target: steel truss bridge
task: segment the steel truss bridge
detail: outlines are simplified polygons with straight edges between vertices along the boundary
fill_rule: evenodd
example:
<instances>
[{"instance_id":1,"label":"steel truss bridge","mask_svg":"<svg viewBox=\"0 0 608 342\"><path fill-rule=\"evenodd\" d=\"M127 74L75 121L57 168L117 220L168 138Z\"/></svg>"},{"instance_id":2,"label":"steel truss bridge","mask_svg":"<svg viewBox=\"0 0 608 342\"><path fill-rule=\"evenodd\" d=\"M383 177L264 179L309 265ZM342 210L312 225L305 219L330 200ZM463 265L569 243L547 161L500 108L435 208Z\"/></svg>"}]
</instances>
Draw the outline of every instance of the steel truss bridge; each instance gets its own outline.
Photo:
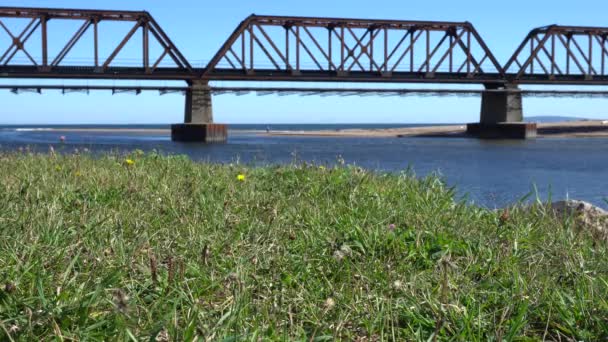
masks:
<instances>
[{"instance_id":1,"label":"steel truss bridge","mask_svg":"<svg viewBox=\"0 0 608 342\"><path fill-rule=\"evenodd\" d=\"M204 81L284 81L410 83L448 83L483 84L490 88L507 84L608 85L607 47L608 28L561 26L553 25L532 30L503 67L495 57L473 25L468 22L445 22L266 16L251 15L239 24L205 67L194 67L180 51L156 20L147 12L67 9L0 7L0 61L0 76L4 78L61 79L159 80ZM302 93L373 93L400 94L398 90L340 90L308 89ZM107 34L107 29L115 25L128 25L125 35ZM72 56L76 45L79 52L89 51L86 60L77 60ZM73 33L66 37L64 22L72 23ZM136 59L124 64L119 57L125 54ZM267 90L257 92L293 92L297 90ZM104 87L79 87L84 90L104 89ZM17 30L9 22L22 22ZM438 94L443 91L431 90Z\"/></svg>"}]
</instances>

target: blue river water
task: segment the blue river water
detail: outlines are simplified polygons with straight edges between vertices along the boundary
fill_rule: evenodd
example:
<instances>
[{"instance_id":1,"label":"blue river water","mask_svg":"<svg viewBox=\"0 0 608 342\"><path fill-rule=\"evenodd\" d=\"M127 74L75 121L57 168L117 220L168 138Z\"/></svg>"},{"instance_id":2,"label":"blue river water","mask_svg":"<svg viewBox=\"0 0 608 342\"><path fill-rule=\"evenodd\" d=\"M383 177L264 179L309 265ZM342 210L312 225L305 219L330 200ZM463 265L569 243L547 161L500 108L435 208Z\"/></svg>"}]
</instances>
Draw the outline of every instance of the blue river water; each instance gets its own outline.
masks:
<instances>
[{"instance_id":1,"label":"blue river water","mask_svg":"<svg viewBox=\"0 0 608 342\"><path fill-rule=\"evenodd\" d=\"M48 151L50 146L66 152L86 149L94 153L129 151L135 149L147 151L155 150L165 154L184 154L197 161L230 163L238 162L256 165L290 163L296 160L332 165L342 158L348 163L372 170L398 172L411 168L418 176L437 173L451 186L455 186L458 196L476 204L492 208L502 207L527 197L531 199L554 200L569 198L585 200L603 207L608 207L608 138L542 138L524 141L489 141L466 138L374 138L267 136L251 132L252 129L264 130L266 125L235 125L230 132L229 143L213 145L178 143L172 142L166 132L155 131L140 133L111 130L100 132L41 130L0 126L0 150L16 150L27 148L41 152ZM293 125L289 126L272 125L272 129L293 129L300 130L326 128L333 129L351 128L356 126ZM355 125L364 128L394 127L396 125ZM65 143L59 143L59 136L65 136Z\"/></svg>"}]
</instances>

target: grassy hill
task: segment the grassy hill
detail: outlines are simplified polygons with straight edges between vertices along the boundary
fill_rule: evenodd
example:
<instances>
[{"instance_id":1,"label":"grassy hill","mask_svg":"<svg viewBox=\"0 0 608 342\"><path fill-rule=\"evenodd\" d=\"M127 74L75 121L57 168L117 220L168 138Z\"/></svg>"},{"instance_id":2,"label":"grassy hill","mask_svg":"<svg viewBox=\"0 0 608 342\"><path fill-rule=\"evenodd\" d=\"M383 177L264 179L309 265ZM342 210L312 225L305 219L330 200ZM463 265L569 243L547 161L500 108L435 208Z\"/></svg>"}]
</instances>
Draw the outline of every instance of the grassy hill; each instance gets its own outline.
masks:
<instances>
[{"instance_id":1,"label":"grassy hill","mask_svg":"<svg viewBox=\"0 0 608 342\"><path fill-rule=\"evenodd\" d=\"M410 174L378 174L347 166L332 168L309 164L256 168L239 165L198 164L182 157L165 157L135 153L129 156L30 155L0 153L0 340L222 340L226 341L291 340L313 341L448 340L476 341L499 340L608 340L608 261L606 245L575 227L573 220L557 220L543 209L494 212L454 201L453 192L435 177L419 179Z\"/></svg>"}]
</instances>

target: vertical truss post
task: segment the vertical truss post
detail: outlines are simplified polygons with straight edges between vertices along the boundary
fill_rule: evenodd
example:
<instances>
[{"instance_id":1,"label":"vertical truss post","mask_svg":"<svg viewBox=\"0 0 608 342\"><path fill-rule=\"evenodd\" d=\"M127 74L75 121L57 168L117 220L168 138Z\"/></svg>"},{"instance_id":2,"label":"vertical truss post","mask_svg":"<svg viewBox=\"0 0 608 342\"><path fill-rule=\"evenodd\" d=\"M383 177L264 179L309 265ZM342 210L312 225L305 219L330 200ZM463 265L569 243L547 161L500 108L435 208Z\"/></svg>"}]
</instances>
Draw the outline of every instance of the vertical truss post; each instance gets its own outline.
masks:
<instances>
[{"instance_id":1,"label":"vertical truss post","mask_svg":"<svg viewBox=\"0 0 608 342\"><path fill-rule=\"evenodd\" d=\"M568 34L567 39L567 44L566 49L567 51L566 56L567 54L566 67L566 74L569 75L570 73L570 53L567 52L570 51L571 40L572 36Z\"/></svg>"},{"instance_id":2,"label":"vertical truss post","mask_svg":"<svg viewBox=\"0 0 608 342\"><path fill-rule=\"evenodd\" d=\"M471 51L471 30L469 29L467 29L467 45L466 43L467 49L467 58L466 62L467 66L467 75L470 75L471 73L471 62L472 58Z\"/></svg>"},{"instance_id":3,"label":"vertical truss post","mask_svg":"<svg viewBox=\"0 0 608 342\"><path fill-rule=\"evenodd\" d=\"M98 40L99 40L98 32L98 28L99 18L95 17L93 20L94 30L94 59L95 67L98 68L99 66L99 44Z\"/></svg>"},{"instance_id":4,"label":"vertical truss post","mask_svg":"<svg viewBox=\"0 0 608 342\"><path fill-rule=\"evenodd\" d=\"M368 44L369 48L369 71L371 72L373 71L374 57L374 42L375 38L374 34L375 28L373 28L373 27L369 29L370 33L369 42Z\"/></svg>"},{"instance_id":5,"label":"vertical truss post","mask_svg":"<svg viewBox=\"0 0 608 342\"><path fill-rule=\"evenodd\" d=\"M588 37L588 53L589 57L588 68L588 73L589 77L592 77L593 75L593 68L592 63L593 59L593 51L592 36L591 32L589 32Z\"/></svg>"},{"instance_id":6,"label":"vertical truss post","mask_svg":"<svg viewBox=\"0 0 608 342\"><path fill-rule=\"evenodd\" d=\"M41 32L42 38L41 36L42 48L42 66L46 68L47 66L48 68L48 40L47 27L48 17L44 15L40 17L41 25Z\"/></svg>"},{"instance_id":7,"label":"vertical truss post","mask_svg":"<svg viewBox=\"0 0 608 342\"><path fill-rule=\"evenodd\" d=\"M243 69L245 69L245 73L247 68L246 65L246 44L245 31L244 31L240 33L241 41L241 56L243 63Z\"/></svg>"},{"instance_id":8,"label":"vertical truss post","mask_svg":"<svg viewBox=\"0 0 608 342\"><path fill-rule=\"evenodd\" d=\"M146 21L143 24L142 30L143 58L143 64L145 71L145 72L149 73L150 72L150 68L149 63L150 65L149 52L149 23L150 22Z\"/></svg>"},{"instance_id":9,"label":"vertical truss post","mask_svg":"<svg viewBox=\"0 0 608 342\"><path fill-rule=\"evenodd\" d=\"M345 61L345 40L344 33L345 29L343 25L341 27L340 37L341 49L341 54L340 71L344 71Z\"/></svg>"},{"instance_id":10,"label":"vertical truss post","mask_svg":"<svg viewBox=\"0 0 608 342\"><path fill-rule=\"evenodd\" d=\"M299 74L300 70L300 43L301 45L300 38L300 27L298 24L296 27L296 69Z\"/></svg>"},{"instance_id":11,"label":"vertical truss post","mask_svg":"<svg viewBox=\"0 0 608 342\"><path fill-rule=\"evenodd\" d=\"M556 59L555 58L555 35L552 34L551 37L551 76L553 77L555 74Z\"/></svg>"},{"instance_id":12,"label":"vertical truss post","mask_svg":"<svg viewBox=\"0 0 608 342\"><path fill-rule=\"evenodd\" d=\"M606 35L603 35L601 41L602 48L601 59L601 75L604 76L605 74L605 49Z\"/></svg>"},{"instance_id":13,"label":"vertical truss post","mask_svg":"<svg viewBox=\"0 0 608 342\"><path fill-rule=\"evenodd\" d=\"M255 49L254 42L253 29L251 25L248 28L249 37L250 63L250 68L249 72L252 73L253 73L254 69L254 47Z\"/></svg>"},{"instance_id":14,"label":"vertical truss post","mask_svg":"<svg viewBox=\"0 0 608 342\"><path fill-rule=\"evenodd\" d=\"M289 44L290 42L289 35L289 30L288 26L284 26L285 32L285 60L286 58L285 65L286 70L289 66L290 56L289 51L290 53L290 48Z\"/></svg>"},{"instance_id":15,"label":"vertical truss post","mask_svg":"<svg viewBox=\"0 0 608 342\"><path fill-rule=\"evenodd\" d=\"M534 39L531 39L530 42L530 54L531 58L530 65L530 74L534 74L534 60L536 56L535 57L534 46Z\"/></svg>"},{"instance_id":16,"label":"vertical truss post","mask_svg":"<svg viewBox=\"0 0 608 342\"><path fill-rule=\"evenodd\" d=\"M388 30L386 26L385 26L383 30L384 30L384 71L385 73L388 72Z\"/></svg>"},{"instance_id":17,"label":"vertical truss post","mask_svg":"<svg viewBox=\"0 0 608 342\"><path fill-rule=\"evenodd\" d=\"M414 32L416 31L415 27L412 31L412 33L410 36L410 48L411 46L410 53L410 68L409 72L414 72L414 51L416 40L415 42L414 36Z\"/></svg>"},{"instance_id":18,"label":"vertical truss post","mask_svg":"<svg viewBox=\"0 0 608 342\"><path fill-rule=\"evenodd\" d=\"M426 56L425 60L429 62L427 63L426 64L426 71L427 73L430 72L430 31L427 27L426 30Z\"/></svg>"},{"instance_id":19,"label":"vertical truss post","mask_svg":"<svg viewBox=\"0 0 608 342\"><path fill-rule=\"evenodd\" d=\"M451 33L449 39L449 47L450 45L449 54L449 71L450 73L453 72L453 48L454 44L453 43L454 37ZM461 38L456 38L459 39Z\"/></svg>"},{"instance_id":20,"label":"vertical truss post","mask_svg":"<svg viewBox=\"0 0 608 342\"><path fill-rule=\"evenodd\" d=\"M330 26L327 27L328 33L328 70L331 70L332 66L333 59L332 50L332 45L333 38L332 36L334 27L330 25Z\"/></svg>"}]
</instances>

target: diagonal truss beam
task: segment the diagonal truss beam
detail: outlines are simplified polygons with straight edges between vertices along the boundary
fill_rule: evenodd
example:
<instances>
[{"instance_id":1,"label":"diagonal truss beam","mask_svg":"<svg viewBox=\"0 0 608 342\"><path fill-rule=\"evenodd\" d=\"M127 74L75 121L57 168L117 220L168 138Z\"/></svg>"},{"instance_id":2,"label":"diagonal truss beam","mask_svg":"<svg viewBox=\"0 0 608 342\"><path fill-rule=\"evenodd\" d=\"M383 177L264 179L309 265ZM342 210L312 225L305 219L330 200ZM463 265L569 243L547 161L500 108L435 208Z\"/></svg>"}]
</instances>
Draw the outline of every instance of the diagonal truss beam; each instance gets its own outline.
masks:
<instances>
[{"instance_id":1,"label":"diagonal truss beam","mask_svg":"<svg viewBox=\"0 0 608 342\"><path fill-rule=\"evenodd\" d=\"M4 23L0 19L0 25L12 39L11 45L6 50L4 54L0 57L0 61L3 65L7 65L12 59L16 54L20 50L24 52L29 59L32 64L37 65L37 64L33 58L25 48L25 44L32 35L36 30L41 23L39 19L33 18L17 37L8 29Z\"/></svg>"}]
</instances>

